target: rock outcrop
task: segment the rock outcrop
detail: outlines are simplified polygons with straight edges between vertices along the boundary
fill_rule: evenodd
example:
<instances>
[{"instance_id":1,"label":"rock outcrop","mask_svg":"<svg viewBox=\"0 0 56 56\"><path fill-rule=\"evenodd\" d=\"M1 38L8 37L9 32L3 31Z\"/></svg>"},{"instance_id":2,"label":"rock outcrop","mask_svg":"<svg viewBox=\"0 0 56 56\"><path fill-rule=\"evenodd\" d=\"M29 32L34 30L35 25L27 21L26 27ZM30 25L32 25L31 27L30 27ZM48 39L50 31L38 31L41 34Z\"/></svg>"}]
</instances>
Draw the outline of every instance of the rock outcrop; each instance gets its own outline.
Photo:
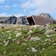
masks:
<instances>
[{"instance_id":1,"label":"rock outcrop","mask_svg":"<svg viewBox=\"0 0 56 56\"><path fill-rule=\"evenodd\" d=\"M18 17L18 18L14 16L8 17L0 17L0 24L15 24L28 25L42 25L49 24L47 23L54 24L52 23L56 24L56 22L53 18L52 16L51 18L51 15L47 13L41 13L40 15L34 16L24 16Z\"/></svg>"}]
</instances>

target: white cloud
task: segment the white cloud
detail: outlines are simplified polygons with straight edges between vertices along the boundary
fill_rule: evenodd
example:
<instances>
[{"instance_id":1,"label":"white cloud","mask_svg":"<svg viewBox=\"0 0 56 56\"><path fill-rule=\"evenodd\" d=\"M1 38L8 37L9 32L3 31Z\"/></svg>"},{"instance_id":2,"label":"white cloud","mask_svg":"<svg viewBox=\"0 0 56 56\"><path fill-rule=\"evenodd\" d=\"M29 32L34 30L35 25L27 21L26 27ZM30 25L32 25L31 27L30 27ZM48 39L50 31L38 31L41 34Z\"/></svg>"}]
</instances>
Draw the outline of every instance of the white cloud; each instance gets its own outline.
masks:
<instances>
[{"instance_id":1,"label":"white cloud","mask_svg":"<svg viewBox=\"0 0 56 56\"><path fill-rule=\"evenodd\" d=\"M3 6L6 8L4 9L11 9L11 6L7 5Z\"/></svg>"},{"instance_id":2,"label":"white cloud","mask_svg":"<svg viewBox=\"0 0 56 56\"><path fill-rule=\"evenodd\" d=\"M6 0L0 0L0 3L4 2Z\"/></svg>"},{"instance_id":3,"label":"white cloud","mask_svg":"<svg viewBox=\"0 0 56 56\"><path fill-rule=\"evenodd\" d=\"M41 7L46 6L47 2L47 0L30 0L26 1L26 2L22 4L22 8L26 8L37 7Z\"/></svg>"},{"instance_id":4,"label":"white cloud","mask_svg":"<svg viewBox=\"0 0 56 56\"><path fill-rule=\"evenodd\" d=\"M52 13L53 11L53 14L56 10L56 0L29 0L27 1L20 6L25 10L32 9L30 8L35 8L35 10L31 12L31 14L34 13L43 13L41 12Z\"/></svg>"},{"instance_id":5,"label":"white cloud","mask_svg":"<svg viewBox=\"0 0 56 56\"><path fill-rule=\"evenodd\" d=\"M0 13L0 17L7 17L12 16L12 14L2 13Z\"/></svg>"},{"instance_id":6,"label":"white cloud","mask_svg":"<svg viewBox=\"0 0 56 56\"><path fill-rule=\"evenodd\" d=\"M15 15L11 14L9 15L5 13L0 13L0 17L4 17L13 16L19 17L20 16L25 16L22 14L13 14Z\"/></svg>"},{"instance_id":7,"label":"white cloud","mask_svg":"<svg viewBox=\"0 0 56 56\"><path fill-rule=\"evenodd\" d=\"M5 13L0 13L0 17L5 17L3 16L7 17L8 16L12 16Z\"/></svg>"},{"instance_id":8,"label":"white cloud","mask_svg":"<svg viewBox=\"0 0 56 56\"><path fill-rule=\"evenodd\" d=\"M33 3L32 5L31 0L28 0L28 1L22 4L21 7L25 9L27 9L33 6Z\"/></svg>"},{"instance_id":9,"label":"white cloud","mask_svg":"<svg viewBox=\"0 0 56 56\"><path fill-rule=\"evenodd\" d=\"M22 14L14 14L14 16L18 17L21 16L25 16Z\"/></svg>"}]
</instances>

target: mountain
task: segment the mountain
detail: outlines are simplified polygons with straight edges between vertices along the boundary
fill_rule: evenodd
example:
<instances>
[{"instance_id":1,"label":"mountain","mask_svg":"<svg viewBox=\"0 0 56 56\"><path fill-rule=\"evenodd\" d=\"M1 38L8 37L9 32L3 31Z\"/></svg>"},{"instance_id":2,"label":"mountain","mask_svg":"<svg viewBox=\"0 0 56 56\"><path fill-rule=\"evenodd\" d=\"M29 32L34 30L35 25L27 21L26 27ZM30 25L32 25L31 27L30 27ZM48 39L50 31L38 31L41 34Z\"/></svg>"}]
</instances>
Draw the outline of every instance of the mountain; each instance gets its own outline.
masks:
<instances>
[{"instance_id":1,"label":"mountain","mask_svg":"<svg viewBox=\"0 0 56 56\"><path fill-rule=\"evenodd\" d=\"M16 24L17 20L17 17L13 16L9 17L0 17L0 23L3 24L3 23L8 24Z\"/></svg>"},{"instance_id":2,"label":"mountain","mask_svg":"<svg viewBox=\"0 0 56 56\"><path fill-rule=\"evenodd\" d=\"M53 23L56 24L56 22L50 14L46 13L41 13L41 14L33 16L21 16L17 18L16 16L4 17L0 17L0 24L16 24L29 25L33 25L38 24L36 25L40 24L38 25L43 25L48 23L53 24Z\"/></svg>"},{"instance_id":3,"label":"mountain","mask_svg":"<svg viewBox=\"0 0 56 56\"><path fill-rule=\"evenodd\" d=\"M41 16L46 17L52 19L54 18L48 13L42 13L38 15Z\"/></svg>"}]
</instances>

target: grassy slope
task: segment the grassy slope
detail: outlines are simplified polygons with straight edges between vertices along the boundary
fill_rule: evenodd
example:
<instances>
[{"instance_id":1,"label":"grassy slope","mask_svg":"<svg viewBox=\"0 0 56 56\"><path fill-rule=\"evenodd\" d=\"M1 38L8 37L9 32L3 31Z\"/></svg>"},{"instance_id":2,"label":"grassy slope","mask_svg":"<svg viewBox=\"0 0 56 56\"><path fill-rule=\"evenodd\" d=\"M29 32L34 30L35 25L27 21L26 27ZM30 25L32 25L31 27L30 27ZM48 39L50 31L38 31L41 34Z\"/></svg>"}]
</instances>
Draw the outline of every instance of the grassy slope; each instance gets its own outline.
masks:
<instances>
[{"instance_id":1,"label":"grassy slope","mask_svg":"<svg viewBox=\"0 0 56 56\"><path fill-rule=\"evenodd\" d=\"M50 35L46 36L48 35L44 34L47 30L51 29L55 29L54 28L56 25L54 25L50 26L46 31L46 27L42 26L44 27L38 27L34 26L34 27L29 26L25 26L19 27L20 26L15 27L11 27L7 28L3 29L5 28L1 29L0 30L0 56L56 56L56 32L50 33Z\"/></svg>"}]
</instances>

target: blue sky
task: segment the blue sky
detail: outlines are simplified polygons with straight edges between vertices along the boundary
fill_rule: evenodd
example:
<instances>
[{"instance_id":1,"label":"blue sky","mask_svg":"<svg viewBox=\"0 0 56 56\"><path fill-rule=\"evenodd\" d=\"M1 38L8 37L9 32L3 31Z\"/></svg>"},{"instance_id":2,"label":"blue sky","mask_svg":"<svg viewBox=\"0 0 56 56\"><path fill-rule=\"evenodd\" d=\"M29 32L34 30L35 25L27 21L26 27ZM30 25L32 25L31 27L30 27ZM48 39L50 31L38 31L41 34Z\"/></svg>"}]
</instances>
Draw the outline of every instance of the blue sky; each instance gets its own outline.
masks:
<instances>
[{"instance_id":1,"label":"blue sky","mask_svg":"<svg viewBox=\"0 0 56 56\"><path fill-rule=\"evenodd\" d=\"M52 17L56 18L56 0L0 0L0 16L4 16L8 15L6 16L11 15L21 16L24 15L37 15L41 13L49 13Z\"/></svg>"}]
</instances>

